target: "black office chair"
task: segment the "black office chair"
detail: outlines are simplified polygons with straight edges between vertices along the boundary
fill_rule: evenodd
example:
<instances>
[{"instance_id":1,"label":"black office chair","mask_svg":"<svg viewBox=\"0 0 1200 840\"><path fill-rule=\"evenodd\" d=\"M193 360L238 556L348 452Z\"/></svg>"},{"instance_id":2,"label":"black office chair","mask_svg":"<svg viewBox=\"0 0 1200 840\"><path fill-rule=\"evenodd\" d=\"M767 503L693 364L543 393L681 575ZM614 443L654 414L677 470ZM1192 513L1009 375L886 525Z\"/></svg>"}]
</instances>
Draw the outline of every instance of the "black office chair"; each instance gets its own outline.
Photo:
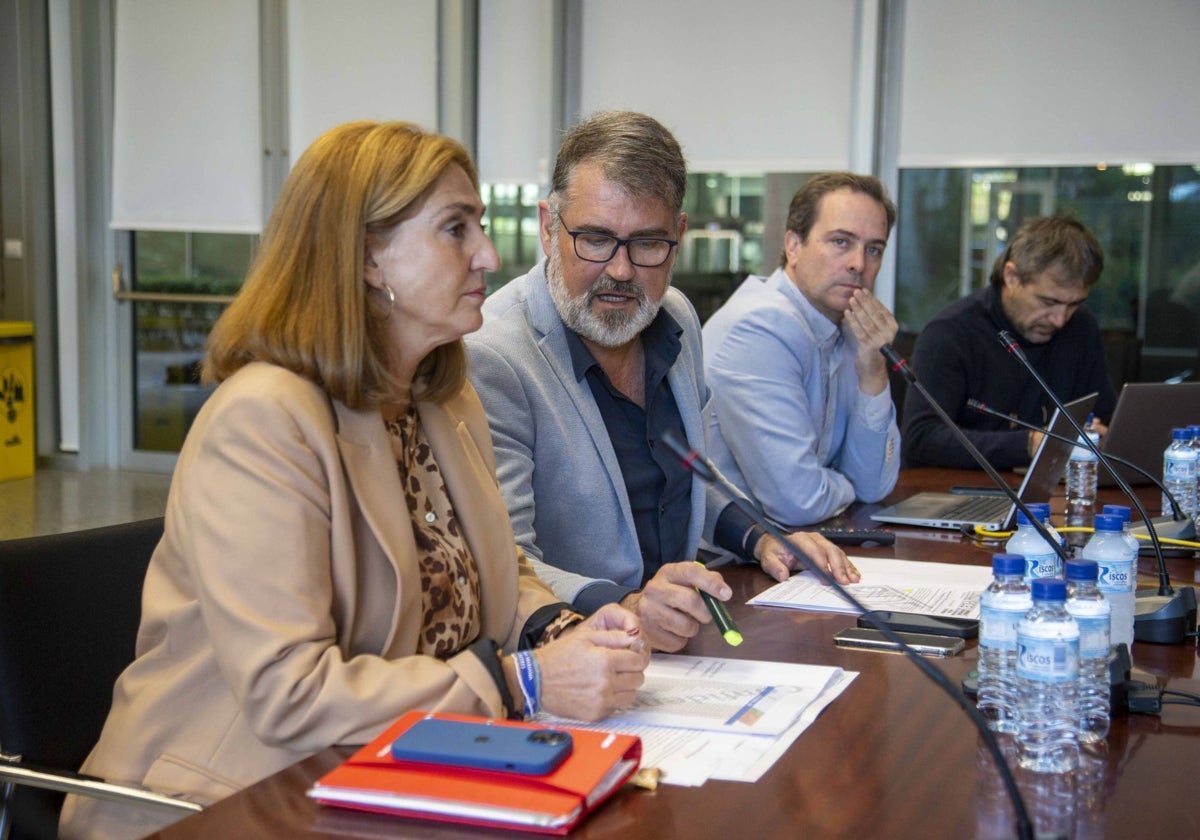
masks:
<instances>
[{"instance_id":1,"label":"black office chair","mask_svg":"<svg viewBox=\"0 0 1200 840\"><path fill-rule=\"evenodd\" d=\"M133 658L143 582L148 562L164 530L161 518L61 534L0 542L0 838L55 838L64 791L187 811L200 810L198 805L126 786L111 784L74 774L95 744L111 706L113 686L118 675Z\"/></svg>"}]
</instances>

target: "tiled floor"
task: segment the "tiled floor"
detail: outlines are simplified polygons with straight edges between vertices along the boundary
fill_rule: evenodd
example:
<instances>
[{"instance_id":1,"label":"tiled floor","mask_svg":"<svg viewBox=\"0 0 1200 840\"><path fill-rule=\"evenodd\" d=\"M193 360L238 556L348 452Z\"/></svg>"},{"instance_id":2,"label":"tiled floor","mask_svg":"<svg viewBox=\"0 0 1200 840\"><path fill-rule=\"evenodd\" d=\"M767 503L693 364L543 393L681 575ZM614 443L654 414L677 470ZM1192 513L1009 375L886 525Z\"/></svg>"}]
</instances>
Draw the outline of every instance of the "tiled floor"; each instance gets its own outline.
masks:
<instances>
[{"instance_id":1,"label":"tiled floor","mask_svg":"<svg viewBox=\"0 0 1200 840\"><path fill-rule=\"evenodd\" d=\"M0 539L27 537L99 526L163 515L171 476L109 469L96 469L86 472L50 469L39 469L32 478L0 481Z\"/></svg>"}]
</instances>

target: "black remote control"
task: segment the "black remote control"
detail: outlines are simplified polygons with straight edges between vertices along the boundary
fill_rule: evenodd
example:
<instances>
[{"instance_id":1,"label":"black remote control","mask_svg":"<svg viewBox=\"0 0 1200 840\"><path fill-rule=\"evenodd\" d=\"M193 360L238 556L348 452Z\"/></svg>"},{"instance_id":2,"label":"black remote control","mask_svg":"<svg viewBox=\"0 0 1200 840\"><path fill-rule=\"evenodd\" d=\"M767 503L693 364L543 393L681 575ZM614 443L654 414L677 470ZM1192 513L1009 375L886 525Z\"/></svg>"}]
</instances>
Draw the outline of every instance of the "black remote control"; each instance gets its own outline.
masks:
<instances>
[{"instance_id":1,"label":"black remote control","mask_svg":"<svg viewBox=\"0 0 1200 840\"><path fill-rule=\"evenodd\" d=\"M862 545L866 543L873 543L883 546L895 544L895 532L882 529L855 529L817 528L815 532L820 534L836 545L844 546L849 545Z\"/></svg>"}]
</instances>

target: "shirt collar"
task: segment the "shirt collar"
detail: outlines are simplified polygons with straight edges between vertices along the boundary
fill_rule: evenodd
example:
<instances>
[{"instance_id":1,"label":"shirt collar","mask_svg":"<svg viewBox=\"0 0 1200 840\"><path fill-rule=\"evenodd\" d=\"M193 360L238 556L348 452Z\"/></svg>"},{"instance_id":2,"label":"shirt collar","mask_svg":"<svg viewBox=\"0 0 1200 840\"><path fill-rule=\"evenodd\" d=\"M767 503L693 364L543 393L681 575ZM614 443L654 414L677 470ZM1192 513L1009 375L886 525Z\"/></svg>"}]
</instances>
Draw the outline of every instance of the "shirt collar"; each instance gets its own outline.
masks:
<instances>
[{"instance_id":1,"label":"shirt collar","mask_svg":"<svg viewBox=\"0 0 1200 840\"><path fill-rule=\"evenodd\" d=\"M640 335L644 352L653 365L661 365L664 370L674 364L682 345L680 340L683 330L676 320L662 307L654 319ZM581 381L590 369L598 363L579 335L569 328L564 328L565 338L570 355L573 372L577 381Z\"/></svg>"},{"instance_id":2,"label":"shirt collar","mask_svg":"<svg viewBox=\"0 0 1200 840\"><path fill-rule=\"evenodd\" d=\"M985 301L985 307L994 323L1002 329L1011 333L1024 348L1035 346L1023 337L1008 318L1003 308L1001 288L992 284L988 285Z\"/></svg>"},{"instance_id":3,"label":"shirt collar","mask_svg":"<svg viewBox=\"0 0 1200 840\"><path fill-rule=\"evenodd\" d=\"M773 276L777 287L793 304L817 342L824 345L835 343L844 335L840 325L836 324L814 307L783 268L778 268Z\"/></svg>"}]
</instances>

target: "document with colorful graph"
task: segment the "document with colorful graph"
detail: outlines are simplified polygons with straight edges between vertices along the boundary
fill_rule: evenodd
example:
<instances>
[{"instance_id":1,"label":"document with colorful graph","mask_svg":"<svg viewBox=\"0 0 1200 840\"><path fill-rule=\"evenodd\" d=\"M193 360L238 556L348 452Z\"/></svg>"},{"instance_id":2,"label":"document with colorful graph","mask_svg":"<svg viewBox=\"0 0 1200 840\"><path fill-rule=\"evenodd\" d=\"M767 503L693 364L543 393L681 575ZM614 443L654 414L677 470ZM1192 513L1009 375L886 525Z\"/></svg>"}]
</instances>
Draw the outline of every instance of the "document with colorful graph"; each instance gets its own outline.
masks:
<instances>
[{"instance_id":1,"label":"document with colorful graph","mask_svg":"<svg viewBox=\"0 0 1200 840\"><path fill-rule=\"evenodd\" d=\"M697 786L710 779L756 782L813 721L850 683L857 673L826 666L674 655L654 654L645 673L646 679L633 708L592 724L570 721L572 728L593 728L639 736L643 745L643 766L659 768L667 785ZM542 712L538 722L564 721Z\"/></svg>"},{"instance_id":2,"label":"document with colorful graph","mask_svg":"<svg viewBox=\"0 0 1200 840\"><path fill-rule=\"evenodd\" d=\"M832 667L673 655L655 655L645 673L645 679L632 708L612 714L607 723L660 726L750 735L776 736L787 730L816 698L840 677L841 669Z\"/></svg>"}]
</instances>

